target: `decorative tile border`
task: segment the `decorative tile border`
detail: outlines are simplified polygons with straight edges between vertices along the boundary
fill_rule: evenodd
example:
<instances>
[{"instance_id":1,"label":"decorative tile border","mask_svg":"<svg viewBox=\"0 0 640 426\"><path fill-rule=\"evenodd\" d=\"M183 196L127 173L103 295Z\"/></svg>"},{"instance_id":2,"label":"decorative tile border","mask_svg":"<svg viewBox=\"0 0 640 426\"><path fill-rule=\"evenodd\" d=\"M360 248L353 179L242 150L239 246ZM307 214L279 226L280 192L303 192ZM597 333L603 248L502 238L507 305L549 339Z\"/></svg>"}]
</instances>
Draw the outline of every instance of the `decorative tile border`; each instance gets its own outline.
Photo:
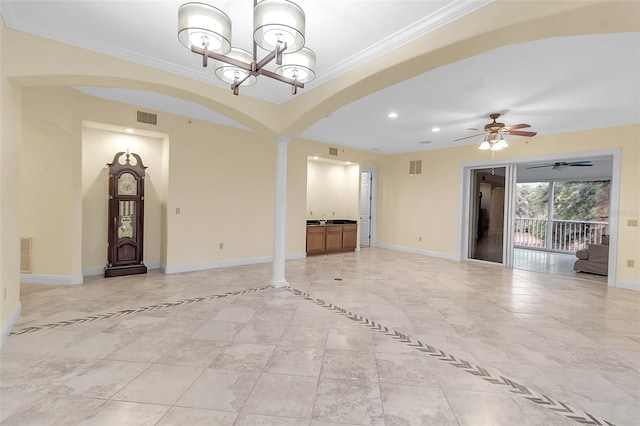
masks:
<instances>
[{"instance_id":1,"label":"decorative tile border","mask_svg":"<svg viewBox=\"0 0 640 426\"><path fill-rule=\"evenodd\" d=\"M135 314L172 307L218 299L230 296L235 296L264 290L270 287L265 286L256 288L228 292L223 294L206 296L180 300L175 302L167 302L148 306L102 314L91 315L83 318L79 318L52 323L43 325L28 327L18 330L12 332L8 335L20 335L34 332L45 329L52 329L82 323L89 322L122 316Z\"/></svg>"},{"instance_id":2,"label":"decorative tile border","mask_svg":"<svg viewBox=\"0 0 640 426\"><path fill-rule=\"evenodd\" d=\"M616 426L612 423L596 417L586 412L575 409L560 401L555 400L544 394L536 391L503 376L494 376L485 369L447 353L397 331L391 330L387 327L321 299L314 299L308 293L292 288L289 291L324 308L337 313L370 329L384 334L415 349L482 379L491 384L502 387L511 393L519 395L528 400L577 422L585 425L608 426Z\"/></svg>"}]
</instances>

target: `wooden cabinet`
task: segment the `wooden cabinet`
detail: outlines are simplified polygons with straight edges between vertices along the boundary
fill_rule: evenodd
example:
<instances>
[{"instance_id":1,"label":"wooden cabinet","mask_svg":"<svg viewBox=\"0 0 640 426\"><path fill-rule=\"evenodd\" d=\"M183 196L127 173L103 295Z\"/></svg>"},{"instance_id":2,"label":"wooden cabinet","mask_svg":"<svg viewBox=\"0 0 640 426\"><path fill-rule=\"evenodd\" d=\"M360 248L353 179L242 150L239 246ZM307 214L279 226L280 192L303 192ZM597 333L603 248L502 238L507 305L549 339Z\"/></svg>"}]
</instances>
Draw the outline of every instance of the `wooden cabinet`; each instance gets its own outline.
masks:
<instances>
[{"instance_id":1,"label":"wooden cabinet","mask_svg":"<svg viewBox=\"0 0 640 426\"><path fill-rule=\"evenodd\" d=\"M338 252L342 251L342 226L338 226L337 225L324 227L326 228L325 237L325 252Z\"/></svg>"},{"instance_id":2,"label":"wooden cabinet","mask_svg":"<svg viewBox=\"0 0 640 426\"><path fill-rule=\"evenodd\" d=\"M357 225L343 225L342 236L342 246L344 251L348 251L356 249L357 244Z\"/></svg>"},{"instance_id":3,"label":"wooden cabinet","mask_svg":"<svg viewBox=\"0 0 640 426\"><path fill-rule=\"evenodd\" d=\"M345 224L347 225L307 226L306 251L307 255L334 253L352 251L356 248L357 242L357 224Z\"/></svg>"},{"instance_id":4,"label":"wooden cabinet","mask_svg":"<svg viewBox=\"0 0 640 426\"><path fill-rule=\"evenodd\" d=\"M313 226L311 227L307 227L306 252L309 254L320 254L325 252L325 226Z\"/></svg>"}]
</instances>

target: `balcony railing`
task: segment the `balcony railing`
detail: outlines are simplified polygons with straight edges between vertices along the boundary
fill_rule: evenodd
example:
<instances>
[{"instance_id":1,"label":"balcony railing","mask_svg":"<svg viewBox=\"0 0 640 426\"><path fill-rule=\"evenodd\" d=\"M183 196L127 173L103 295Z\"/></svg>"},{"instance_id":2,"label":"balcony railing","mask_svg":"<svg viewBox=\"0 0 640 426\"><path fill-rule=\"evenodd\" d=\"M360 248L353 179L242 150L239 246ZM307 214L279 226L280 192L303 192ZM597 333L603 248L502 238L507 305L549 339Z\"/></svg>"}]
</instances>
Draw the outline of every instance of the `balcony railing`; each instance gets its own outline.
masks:
<instances>
[{"instance_id":1,"label":"balcony railing","mask_svg":"<svg viewBox=\"0 0 640 426\"><path fill-rule=\"evenodd\" d=\"M602 240L602 235L607 235L608 222L594 221L549 220L545 219L519 218L515 218L515 223L514 246L522 248L536 248L556 251L573 253L582 248L588 244L600 244ZM550 234L551 238L546 238Z\"/></svg>"}]
</instances>

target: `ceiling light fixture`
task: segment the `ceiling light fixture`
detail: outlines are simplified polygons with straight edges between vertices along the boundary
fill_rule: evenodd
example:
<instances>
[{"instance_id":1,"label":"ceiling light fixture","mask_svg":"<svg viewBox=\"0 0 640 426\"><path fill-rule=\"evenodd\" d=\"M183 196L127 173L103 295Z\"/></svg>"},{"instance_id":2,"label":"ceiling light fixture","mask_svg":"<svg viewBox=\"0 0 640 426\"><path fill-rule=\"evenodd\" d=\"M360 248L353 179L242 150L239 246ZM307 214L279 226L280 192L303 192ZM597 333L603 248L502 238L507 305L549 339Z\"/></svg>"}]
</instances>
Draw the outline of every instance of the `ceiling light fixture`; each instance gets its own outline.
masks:
<instances>
[{"instance_id":1,"label":"ceiling light fixture","mask_svg":"<svg viewBox=\"0 0 640 426\"><path fill-rule=\"evenodd\" d=\"M388 114L388 117L391 118L397 118L398 116L398 114L394 112L392 112Z\"/></svg>"},{"instance_id":2,"label":"ceiling light fixture","mask_svg":"<svg viewBox=\"0 0 640 426\"><path fill-rule=\"evenodd\" d=\"M432 132L439 132L440 130L440 128L438 127L433 127L432 130Z\"/></svg>"},{"instance_id":3,"label":"ceiling light fixture","mask_svg":"<svg viewBox=\"0 0 640 426\"><path fill-rule=\"evenodd\" d=\"M486 136L484 140L479 147L480 150L487 150L498 151L504 148L508 147L508 143L505 141L501 133L491 133Z\"/></svg>"},{"instance_id":4,"label":"ceiling light fixture","mask_svg":"<svg viewBox=\"0 0 640 426\"><path fill-rule=\"evenodd\" d=\"M231 19L218 8L202 3L186 3L178 8L178 39L182 45L203 58L203 67L207 67L209 58L216 60L215 71L216 76L223 81L230 84L234 95L239 95L239 87L255 84L259 74L291 85L293 94L297 93L297 88L304 88L304 84L315 79L315 53L310 49L305 47L305 13L299 6L288 0L254 0L253 19L254 34L253 39L253 53L231 46ZM257 60L257 46L269 52L262 60ZM274 59L277 66L273 72L264 68Z\"/></svg>"}]
</instances>

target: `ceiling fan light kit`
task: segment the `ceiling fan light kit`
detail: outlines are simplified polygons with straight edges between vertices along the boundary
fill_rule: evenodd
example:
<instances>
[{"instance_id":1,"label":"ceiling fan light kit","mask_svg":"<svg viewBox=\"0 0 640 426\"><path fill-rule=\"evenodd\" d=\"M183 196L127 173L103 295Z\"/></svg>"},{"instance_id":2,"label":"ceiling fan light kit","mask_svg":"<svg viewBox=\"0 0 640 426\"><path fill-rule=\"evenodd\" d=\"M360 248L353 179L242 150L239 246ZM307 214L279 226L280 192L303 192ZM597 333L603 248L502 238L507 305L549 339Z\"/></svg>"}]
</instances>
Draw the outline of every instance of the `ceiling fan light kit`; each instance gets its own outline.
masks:
<instances>
[{"instance_id":1,"label":"ceiling fan light kit","mask_svg":"<svg viewBox=\"0 0 640 426\"><path fill-rule=\"evenodd\" d=\"M291 85L293 95L307 83L315 79L315 70L316 57L314 52L305 46L305 13L299 6L289 0L254 0L253 34L253 53L237 48L231 48L231 20L223 11L208 4L191 2L183 4L178 10L178 38L182 46L203 57L203 67L207 67L209 58L216 61L215 70L216 77L229 84L235 96L239 94L239 87L255 84L259 74ZM257 46L270 52L259 61L257 57ZM276 67L274 72L263 68L275 59Z\"/></svg>"},{"instance_id":2,"label":"ceiling fan light kit","mask_svg":"<svg viewBox=\"0 0 640 426\"><path fill-rule=\"evenodd\" d=\"M481 130L484 132L477 134L457 139L455 141L476 137L487 133L479 148L481 150L499 151L509 146L504 137L504 135L513 135L527 137L531 137L536 135L536 132L524 131L516 130L530 127L530 124L523 123L511 126L505 126L505 124L495 121L499 118L500 114L494 113L489 115L493 121L490 123L485 125L483 129L470 128L469 130Z\"/></svg>"}]
</instances>

